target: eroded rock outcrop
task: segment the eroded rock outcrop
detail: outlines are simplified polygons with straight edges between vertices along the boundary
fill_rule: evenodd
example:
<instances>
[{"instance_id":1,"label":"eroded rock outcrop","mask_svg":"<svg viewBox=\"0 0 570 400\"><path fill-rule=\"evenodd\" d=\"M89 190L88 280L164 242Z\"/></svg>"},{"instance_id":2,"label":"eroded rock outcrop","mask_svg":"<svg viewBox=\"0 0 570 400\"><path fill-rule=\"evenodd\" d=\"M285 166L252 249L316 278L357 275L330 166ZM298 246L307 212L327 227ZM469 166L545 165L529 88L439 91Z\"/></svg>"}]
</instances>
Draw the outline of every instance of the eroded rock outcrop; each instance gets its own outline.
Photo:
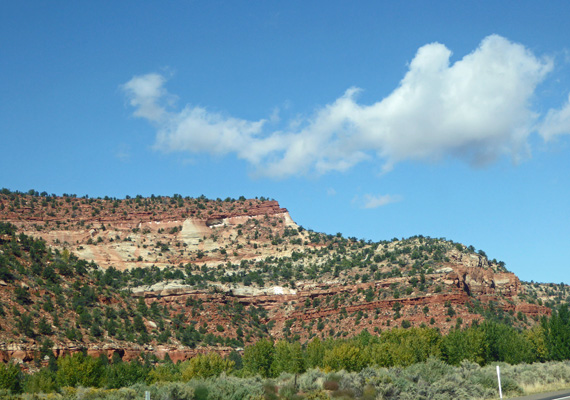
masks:
<instances>
[{"instance_id":1,"label":"eroded rock outcrop","mask_svg":"<svg viewBox=\"0 0 570 400\"><path fill-rule=\"evenodd\" d=\"M454 285L471 295L500 293L509 296L516 296L519 292L521 288L520 280L512 273L503 273L495 272L489 268L449 265L448 269L452 270L445 275L446 283Z\"/></svg>"}]
</instances>

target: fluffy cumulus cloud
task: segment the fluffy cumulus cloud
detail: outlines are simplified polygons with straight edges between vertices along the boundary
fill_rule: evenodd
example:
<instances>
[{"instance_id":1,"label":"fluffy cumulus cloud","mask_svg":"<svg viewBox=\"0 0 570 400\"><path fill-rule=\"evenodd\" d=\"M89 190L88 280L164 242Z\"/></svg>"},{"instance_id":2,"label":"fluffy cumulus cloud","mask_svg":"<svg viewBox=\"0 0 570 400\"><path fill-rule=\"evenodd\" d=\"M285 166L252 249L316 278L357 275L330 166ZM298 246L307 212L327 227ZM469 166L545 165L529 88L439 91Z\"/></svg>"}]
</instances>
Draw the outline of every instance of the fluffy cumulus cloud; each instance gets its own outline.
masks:
<instances>
[{"instance_id":1,"label":"fluffy cumulus cloud","mask_svg":"<svg viewBox=\"0 0 570 400\"><path fill-rule=\"evenodd\" d=\"M165 78L157 74L137 76L122 86L130 103L135 109L134 115L155 123L158 129L156 147L164 151L183 151L222 155L233 154L253 165L260 174L275 177L346 170L365 160L377 161L386 169L403 160L431 161L454 156L473 165L485 165L505 153L516 160L528 155L527 138L537 128L545 137L567 130L570 120L570 106L548 114L542 128L538 128L538 115L531 110L531 100L536 88L552 68L551 60L538 58L523 46L494 34L484 39L474 51L454 63L450 63L451 51L442 44L432 43L421 47L409 65L409 69L396 89L384 99L369 105L358 104L357 99L360 88L350 88L335 101L321 108L306 120L290 123L288 129L271 131L266 120L250 121L210 112L206 108L187 106L180 111L170 111L166 105L171 97L164 88ZM370 206L388 201L381 198L370 198Z\"/></svg>"},{"instance_id":2,"label":"fluffy cumulus cloud","mask_svg":"<svg viewBox=\"0 0 570 400\"><path fill-rule=\"evenodd\" d=\"M162 75L154 73L135 77L121 87L128 98L131 106L135 108L134 115L155 122L161 121L166 113L164 109L160 104L165 97L169 97L167 92L163 86L166 80Z\"/></svg>"}]
</instances>

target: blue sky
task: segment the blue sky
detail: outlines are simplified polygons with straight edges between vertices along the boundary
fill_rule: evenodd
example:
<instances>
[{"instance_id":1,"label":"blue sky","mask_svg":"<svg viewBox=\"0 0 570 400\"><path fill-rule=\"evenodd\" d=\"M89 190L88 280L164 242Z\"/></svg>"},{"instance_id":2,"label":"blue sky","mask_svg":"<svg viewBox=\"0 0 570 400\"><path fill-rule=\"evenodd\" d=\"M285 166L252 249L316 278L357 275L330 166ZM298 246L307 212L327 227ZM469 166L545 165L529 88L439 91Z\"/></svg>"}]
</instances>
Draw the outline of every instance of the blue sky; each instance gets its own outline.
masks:
<instances>
[{"instance_id":1,"label":"blue sky","mask_svg":"<svg viewBox=\"0 0 570 400\"><path fill-rule=\"evenodd\" d=\"M417 235L443 237L484 250L524 280L566 283L570 256L570 214L568 203L570 184L570 64L569 2L496 1L427 3L423 2L274 1L72 2L0 2L0 186L23 191L34 189L51 193L119 197L150 194L218 197L261 196L277 199L298 224L317 231L374 240Z\"/></svg>"}]
</instances>

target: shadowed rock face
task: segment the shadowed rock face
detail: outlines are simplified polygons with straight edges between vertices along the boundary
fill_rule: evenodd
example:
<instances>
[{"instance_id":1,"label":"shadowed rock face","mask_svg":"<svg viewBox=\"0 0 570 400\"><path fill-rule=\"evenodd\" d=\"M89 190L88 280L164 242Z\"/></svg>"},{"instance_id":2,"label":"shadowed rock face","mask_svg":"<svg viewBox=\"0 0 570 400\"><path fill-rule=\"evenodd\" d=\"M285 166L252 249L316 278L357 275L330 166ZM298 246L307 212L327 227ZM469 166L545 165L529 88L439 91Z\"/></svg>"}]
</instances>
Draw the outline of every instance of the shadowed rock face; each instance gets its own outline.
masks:
<instances>
[{"instance_id":1,"label":"shadowed rock face","mask_svg":"<svg viewBox=\"0 0 570 400\"><path fill-rule=\"evenodd\" d=\"M216 218L211 218L213 219L208 219L206 222L206 226L210 228L214 226L221 225L224 223L224 219Z\"/></svg>"},{"instance_id":2,"label":"shadowed rock face","mask_svg":"<svg viewBox=\"0 0 570 400\"><path fill-rule=\"evenodd\" d=\"M446 281L456 286L471 295L488 294L500 293L510 297L515 296L519 293L521 287L520 280L512 273L497 273L490 269L486 269L475 267L452 266L452 271L446 277Z\"/></svg>"}]
</instances>

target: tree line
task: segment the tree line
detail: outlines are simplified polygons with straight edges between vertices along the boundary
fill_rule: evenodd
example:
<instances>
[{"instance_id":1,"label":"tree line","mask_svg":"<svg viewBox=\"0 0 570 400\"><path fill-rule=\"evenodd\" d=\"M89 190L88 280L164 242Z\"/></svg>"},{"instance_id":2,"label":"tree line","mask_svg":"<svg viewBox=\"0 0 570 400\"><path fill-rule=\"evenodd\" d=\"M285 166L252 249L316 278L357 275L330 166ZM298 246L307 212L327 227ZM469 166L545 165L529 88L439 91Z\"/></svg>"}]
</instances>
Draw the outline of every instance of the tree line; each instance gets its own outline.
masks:
<instances>
[{"instance_id":1,"label":"tree line","mask_svg":"<svg viewBox=\"0 0 570 400\"><path fill-rule=\"evenodd\" d=\"M127 387L139 383L151 384L163 382L187 382L196 378L210 378L223 374L244 377L260 376L264 378L274 378L286 373L299 375L309 370L360 372L371 367L405 367L435 359L450 365L460 366L464 361L483 365L500 361L512 364L568 360L570 356L570 312L566 304L553 311L551 318L544 317L540 324L528 330L520 330L504 324L488 321L462 329L457 328L443 336L437 329L428 327L396 328L374 335L365 330L355 337L348 339L330 339L322 340L316 337L304 345L297 341L274 341L264 338L244 349L243 354L233 351L225 358L214 351L198 355L189 360L175 364L167 357L162 361L149 354L142 354L139 359L124 363L116 353L110 361L105 357L93 358L81 352L56 359L48 350L49 364L32 374L23 374L18 365L12 364L0 365L0 389L6 389L13 393L46 393L57 392L66 387L93 387L116 388Z\"/></svg>"}]
</instances>

